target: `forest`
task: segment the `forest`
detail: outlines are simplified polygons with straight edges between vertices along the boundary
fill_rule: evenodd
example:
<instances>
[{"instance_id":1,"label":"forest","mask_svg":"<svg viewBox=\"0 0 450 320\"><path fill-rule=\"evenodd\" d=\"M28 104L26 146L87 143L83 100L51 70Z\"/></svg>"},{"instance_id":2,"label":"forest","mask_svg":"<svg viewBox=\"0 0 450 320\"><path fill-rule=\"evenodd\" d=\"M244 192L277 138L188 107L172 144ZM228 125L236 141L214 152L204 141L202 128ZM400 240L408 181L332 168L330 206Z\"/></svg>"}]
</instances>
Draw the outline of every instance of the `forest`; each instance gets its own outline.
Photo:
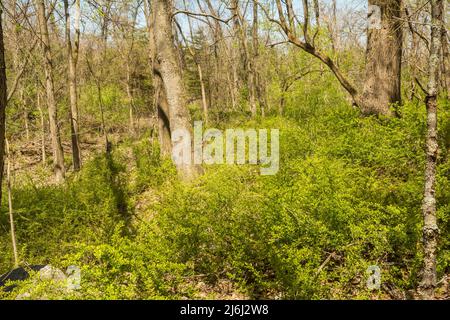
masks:
<instances>
[{"instance_id":1,"label":"forest","mask_svg":"<svg viewBox=\"0 0 450 320\"><path fill-rule=\"evenodd\" d=\"M444 0L0 0L0 300L449 300L450 288L450 1Z\"/></svg>"}]
</instances>

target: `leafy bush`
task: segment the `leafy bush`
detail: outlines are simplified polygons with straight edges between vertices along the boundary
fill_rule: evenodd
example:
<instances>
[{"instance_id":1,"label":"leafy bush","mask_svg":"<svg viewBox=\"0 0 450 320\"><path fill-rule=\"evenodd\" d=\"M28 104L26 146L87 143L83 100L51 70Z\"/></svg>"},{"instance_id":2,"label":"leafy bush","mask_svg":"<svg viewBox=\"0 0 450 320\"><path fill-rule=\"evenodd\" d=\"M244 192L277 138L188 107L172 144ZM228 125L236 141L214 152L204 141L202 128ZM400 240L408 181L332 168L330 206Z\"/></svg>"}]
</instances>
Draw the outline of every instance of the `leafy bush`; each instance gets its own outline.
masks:
<instances>
[{"instance_id":1,"label":"leafy bush","mask_svg":"<svg viewBox=\"0 0 450 320\"><path fill-rule=\"evenodd\" d=\"M170 160L162 158L160 154L160 149L158 144L151 144L149 139L144 139L144 140L132 146L133 150L133 163L135 163L135 169L133 173L135 174L134 182L132 188L134 193L138 194L146 190L147 188L160 186L166 180L176 177L176 172Z\"/></svg>"},{"instance_id":2,"label":"leafy bush","mask_svg":"<svg viewBox=\"0 0 450 320\"><path fill-rule=\"evenodd\" d=\"M384 286L408 290L416 285L418 271L421 265L417 245L421 239L421 208L424 155L423 149L424 119L417 106L411 104L402 108L403 117L389 121L360 117L345 106L334 106L333 111L314 114L300 124L280 119L269 120L261 126L282 128L282 164L280 173L274 177L259 177L255 169L248 167L214 167L193 186L176 185L163 191L161 204L155 207L155 219L160 231L159 237L171 242L177 253L175 261L194 267L194 272L213 282L224 277L236 282L251 296L258 297L276 295L291 298L328 298L369 297L370 293L366 288L366 270L371 264L382 267ZM440 224L445 227L448 220L448 200L439 195ZM441 176L446 169L440 166L440 192L447 193L448 177ZM448 239L444 239L439 261L448 261ZM440 275L448 271L447 262L440 262Z\"/></svg>"},{"instance_id":3,"label":"leafy bush","mask_svg":"<svg viewBox=\"0 0 450 320\"><path fill-rule=\"evenodd\" d=\"M123 183L123 169L110 158L106 157L97 157L86 165L82 173L72 179L65 186L56 186L36 187L32 185L27 185L13 191L14 212L17 232L17 240L21 249L21 257L31 264L45 264L53 257L61 256L75 241L82 241L88 243L101 243L110 239L118 222L129 220L126 198ZM7 205L5 202L2 208L3 216L7 219ZM3 272L6 265L2 265ZM4 218L3 223L8 221Z\"/></svg>"}]
</instances>

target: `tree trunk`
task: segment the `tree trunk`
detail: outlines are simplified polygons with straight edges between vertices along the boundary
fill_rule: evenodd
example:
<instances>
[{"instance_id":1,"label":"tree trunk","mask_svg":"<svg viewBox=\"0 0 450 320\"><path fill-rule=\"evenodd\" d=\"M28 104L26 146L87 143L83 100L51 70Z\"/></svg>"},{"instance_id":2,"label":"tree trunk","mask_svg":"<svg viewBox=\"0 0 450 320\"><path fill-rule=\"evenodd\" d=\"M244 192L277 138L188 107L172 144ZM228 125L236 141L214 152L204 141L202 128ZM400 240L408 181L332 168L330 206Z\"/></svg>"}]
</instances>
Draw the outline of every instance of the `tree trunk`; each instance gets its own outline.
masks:
<instances>
[{"instance_id":1,"label":"tree trunk","mask_svg":"<svg viewBox=\"0 0 450 320\"><path fill-rule=\"evenodd\" d=\"M340 48L339 39L339 35L337 25L337 5L336 0L332 0L332 6L331 11L332 9L331 16L331 22L329 27L331 42L332 50L335 55L339 50Z\"/></svg>"},{"instance_id":2,"label":"tree trunk","mask_svg":"<svg viewBox=\"0 0 450 320\"><path fill-rule=\"evenodd\" d=\"M13 209L12 200L12 196L11 173L11 156L10 151L9 144L7 139L5 139L6 150L7 172L7 181L8 203L8 207L10 223L10 228L12 245L14 258L14 267L17 268L19 267L19 258L18 254L15 227Z\"/></svg>"},{"instance_id":3,"label":"tree trunk","mask_svg":"<svg viewBox=\"0 0 450 320\"><path fill-rule=\"evenodd\" d=\"M42 162L44 166L46 163L46 139L45 122L44 111L41 104L41 95L40 91L38 91L37 96L37 105L39 112L40 116L41 128L41 150Z\"/></svg>"},{"instance_id":4,"label":"tree trunk","mask_svg":"<svg viewBox=\"0 0 450 320\"><path fill-rule=\"evenodd\" d=\"M260 60L259 39L259 35L258 33L259 29L258 2L255 0L253 0L253 15L252 38L253 52L252 59L252 63L254 79L254 90L257 102L260 106L261 116L264 117L266 112L267 105L267 101L265 99L265 93L266 89L264 88L263 83L260 72Z\"/></svg>"},{"instance_id":5,"label":"tree trunk","mask_svg":"<svg viewBox=\"0 0 450 320\"><path fill-rule=\"evenodd\" d=\"M180 33L184 40L187 48L191 55L193 60L196 65L199 78L201 93L202 100L203 120L207 126L209 122L209 111L206 93L205 84L202 67L200 62L196 54L187 41L183 34L182 30L180 28ZM190 34L190 38L193 40L194 34L190 18L187 16ZM184 7L187 9L186 2L187 1L183 0ZM211 104L211 94L209 94L210 100Z\"/></svg>"},{"instance_id":6,"label":"tree trunk","mask_svg":"<svg viewBox=\"0 0 450 320\"><path fill-rule=\"evenodd\" d=\"M41 43L44 54L44 66L46 81L46 85L47 103L49 115L50 132L52 144L54 169L55 180L59 183L63 182L65 178L65 172L64 157L58 125L57 108L56 104L53 74L52 55L50 45L50 41L47 23L44 0L35 0L35 1L40 29Z\"/></svg>"},{"instance_id":7,"label":"tree trunk","mask_svg":"<svg viewBox=\"0 0 450 320\"><path fill-rule=\"evenodd\" d=\"M2 198L2 192L3 178L5 155L5 147L8 147L7 141L5 136L6 122L7 92L6 66L5 61L5 51L3 37L3 25L2 16L3 14L1 6L0 8L0 201ZM10 157L9 148L7 148L7 184L8 194L9 214L11 238L14 258L14 263L15 267L19 267L19 261L16 240L15 228L12 209L12 207L10 169Z\"/></svg>"},{"instance_id":8,"label":"tree trunk","mask_svg":"<svg viewBox=\"0 0 450 320\"><path fill-rule=\"evenodd\" d=\"M150 36L149 39L149 52L150 64L153 76L154 98L154 103L158 126L158 135L161 155L164 157L171 157L171 136L169 118L169 109L165 91L162 81L159 64L156 58L156 48L155 39L153 35L154 23L152 16L152 9L150 0L144 1L148 31Z\"/></svg>"},{"instance_id":9,"label":"tree trunk","mask_svg":"<svg viewBox=\"0 0 450 320\"><path fill-rule=\"evenodd\" d=\"M136 134L136 129L134 115L134 110L135 108L134 103L134 99L132 89L131 77L132 79L130 64L128 60L126 62L126 89L129 106L129 119L130 131L132 135Z\"/></svg>"},{"instance_id":10,"label":"tree trunk","mask_svg":"<svg viewBox=\"0 0 450 320\"><path fill-rule=\"evenodd\" d=\"M156 57L156 61L159 66L159 70L165 91L167 100L169 115L170 130L172 134L179 131L192 132L189 113L187 106L183 81L174 45L174 40L172 30L172 2L168 0L155 0L153 3L153 13L154 27L152 27L155 46ZM178 171L185 180L189 180L195 177L198 173L198 169L194 164L177 164Z\"/></svg>"},{"instance_id":11,"label":"tree trunk","mask_svg":"<svg viewBox=\"0 0 450 320\"><path fill-rule=\"evenodd\" d=\"M237 71L236 70L238 66L234 63L234 51L225 40L221 24L217 19L213 19L214 26L213 31L216 64L215 77L216 78L214 83L215 91L218 101L220 94L224 94L219 90L224 80L228 89L228 93L226 97L226 104L231 107L232 110L237 110L237 106L238 88L236 79ZM214 16L217 16L218 14L212 4L211 0L205 0L209 13ZM223 55L219 54L223 51ZM199 0L196 0L198 4Z\"/></svg>"},{"instance_id":12,"label":"tree trunk","mask_svg":"<svg viewBox=\"0 0 450 320\"><path fill-rule=\"evenodd\" d=\"M134 67L135 61L133 54L135 43L135 29L139 8L137 5L133 10L128 6L131 4L125 4L125 11L132 11L132 16L131 20L128 20L128 16L124 17L124 19L127 19L125 26L119 27L122 31L122 35L123 39L124 47L121 51L123 51L122 58L126 61L124 61L126 69L126 79L125 84L128 101L129 113L129 130L132 135L136 135L139 131L139 119L136 108L134 95L133 88L133 77L135 69Z\"/></svg>"},{"instance_id":13,"label":"tree trunk","mask_svg":"<svg viewBox=\"0 0 450 320\"><path fill-rule=\"evenodd\" d=\"M29 115L26 104L25 93L23 85L21 85L20 88L20 95L19 93L20 99L20 105L23 111L22 114L24 123L26 142L30 141L29 119Z\"/></svg>"},{"instance_id":14,"label":"tree trunk","mask_svg":"<svg viewBox=\"0 0 450 320\"><path fill-rule=\"evenodd\" d=\"M0 200L2 195L2 186L4 167L5 138L6 117L7 97L7 82L6 75L5 52L4 48L3 33L2 8L0 5Z\"/></svg>"},{"instance_id":15,"label":"tree trunk","mask_svg":"<svg viewBox=\"0 0 450 320\"><path fill-rule=\"evenodd\" d=\"M66 31L66 44L69 75L68 79L69 83L70 107L69 111L71 134L72 153L74 170L78 172L81 168L81 156L79 140L78 104L77 89L77 69L79 45L79 40L80 32L79 28L80 10L80 0L76 0L75 4L76 10L76 19L75 23L76 27L75 29L76 35L75 45L73 49L71 38L69 6L68 0L64 0Z\"/></svg>"},{"instance_id":16,"label":"tree trunk","mask_svg":"<svg viewBox=\"0 0 450 320\"><path fill-rule=\"evenodd\" d=\"M167 100L165 89L163 85L162 80L158 75L154 79L154 84L156 89L155 96L155 101L157 109L158 123L159 136L159 140L161 151L161 155L164 157L170 157L172 148L170 124L169 107Z\"/></svg>"},{"instance_id":17,"label":"tree trunk","mask_svg":"<svg viewBox=\"0 0 450 320\"><path fill-rule=\"evenodd\" d=\"M441 30L442 57L442 86L444 90L444 94L447 99L449 98L450 86L450 65L449 67L450 59L450 54L448 44L448 31L446 27L447 19L445 13L442 18L442 23L443 27ZM444 14L448 8L448 3L444 1L443 6L443 10Z\"/></svg>"},{"instance_id":18,"label":"tree trunk","mask_svg":"<svg viewBox=\"0 0 450 320\"><path fill-rule=\"evenodd\" d=\"M202 101L203 117L206 125L208 125L209 121L209 113L207 100L206 95L205 85L204 81L202 68L199 61L198 63L197 61L197 67L199 78L201 89Z\"/></svg>"},{"instance_id":19,"label":"tree trunk","mask_svg":"<svg viewBox=\"0 0 450 320\"><path fill-rule=\"evenodd\" d=\"M283 117L284 113L286 106L286 97L289 89L289 85L283 81L282 80L282 85L280 86L282 90L281 91L280 101L279 104L279 115Z\"/></svg>"},{"instance_id":20,"label":"tree trunk","mask_svg":"<svg viewBox=\"0 0 450 320\"><path fill-rule=\"evenodd\" d=\"M244 17L242 17L239 6L239 0L232 0L232 10L235 17L234 19L235 21L234 25L236 36L238 37L240 45L241 53L243 57L243 61L246 74L247 86L249 98L250 112L251 110L252 117L256 117L257 113L256 95L255 84L255 74L252 63L252 58L251 58L247 42L246 29L245 21Z\"/></svg>"},{"instance_id":21,"label":"tree trunk","mask_svg":"<svg viewBox=\"0 0 450 320\"><path fill-rule=\"evenodd\" d=\"M423 205L423 216L424 220L423 235L424 264L421 283L418 290L420 295L423 299L433 299L437 284L436 265L436 260L439 231L436 214L436 174L437 160L439 151L438 138L437 100L439 89L439 75L441 47L441 34L443 9L443 0L431 0L431 7L432 23L431 40L429 62L429 74L428 93L426 98L427 116L426 160L425 181L425 187Z\"/></svg>"},{"instance_id":22,"label":"tree trunk","mask_svg":"<svg viewBox=\"0 0 450 320\"><path fill-rule=\"evenodd\" d=\"M305 14L303 25L304 41L297 36L296 30L293 26L296 20L293 11L292 0L275 0L279 18L278 23L282 28L287 37L288 41L320 60L331 70L341 85L351 96L354 104L367 114L380 114L391 115L390 103L401 103L401 82L402 30L400 16L401 0L370 0L369 4L381 10L375 10L371 7L375 12L381 12L379 29L371 28L368 33L367 63L365 85L362 93L346 78L334 60L317 48L308 33L309 27L309 16ZM308 12L308 0L303 0L304 12ZM289 24L286 18L286 12L289 20Z\"/></svg>"},{"instance_id":23,"label":"tree trunk","mask_svg":"<svg viewBox=\"0 0 450 320\"><path fill-rule=\"evenodd\" d=\"M369 5L374 6L369 13L373 15L372 20L381 11L381 20L379 24L369 25L367 49L366 54L366 72L363 91L360 101L362 111L367 114L375 114L392 115L391 105L397 103L401 103L401 71L402 49L402 25L400 20L402 0L369 0Z\"/></svg>"}]
</instances>

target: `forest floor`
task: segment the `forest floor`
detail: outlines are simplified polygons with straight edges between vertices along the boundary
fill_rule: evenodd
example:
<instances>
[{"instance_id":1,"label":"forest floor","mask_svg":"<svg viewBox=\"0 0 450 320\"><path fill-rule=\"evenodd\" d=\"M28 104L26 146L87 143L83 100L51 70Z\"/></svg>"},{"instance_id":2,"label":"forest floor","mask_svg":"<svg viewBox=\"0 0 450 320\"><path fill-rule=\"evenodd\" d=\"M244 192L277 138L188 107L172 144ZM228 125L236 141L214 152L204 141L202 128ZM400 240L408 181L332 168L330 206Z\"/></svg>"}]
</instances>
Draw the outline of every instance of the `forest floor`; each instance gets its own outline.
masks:
<instances>
[{"instance_id":1,"label":"forest floor","mask_svg":"<svg viewBox=\"0 0 450 320\"><path fill-rule=\"evenodd\" d=\"M261 126L281 128L281 171L276 177L262 177L251 167L214 167L206 170L205 175L190 186L177 182L170 162L162 161L148 137L123 139L124 132L109 135L114 145L112 159L105 158L103 137L96 135L82 137L84 169L76 175L69 168L67 186L61 187L52 184L50 158L43 166L39 139L13 143L13 197L21 254L28 264L81 265L87 282L93 284L83 291L82 298L122 299L137 298L218 299L349 299L415 299L413 287L420 275L420 215L423 161L422 140L423 121L416 106L409 107L402 118L387 122L361 117L345 105L330 112L305 110L301 120L270 118L263 120ZM448 250L449 166L445 141L439 169L438 201L442 240L439 262L439 280L438 299L449 299ZM383 283L379 291L367 291L365 269L375 263L383 269ZM0 261L0 271L7 271L6 264L11 258L6 231L0 239L0 248L8 253ZM70 163L70 146L65 144L66 162ZM0 219L0 225L7 229L7 214ZM254 121L243 126L255 126Z\"/></svg>"}]
</instances>

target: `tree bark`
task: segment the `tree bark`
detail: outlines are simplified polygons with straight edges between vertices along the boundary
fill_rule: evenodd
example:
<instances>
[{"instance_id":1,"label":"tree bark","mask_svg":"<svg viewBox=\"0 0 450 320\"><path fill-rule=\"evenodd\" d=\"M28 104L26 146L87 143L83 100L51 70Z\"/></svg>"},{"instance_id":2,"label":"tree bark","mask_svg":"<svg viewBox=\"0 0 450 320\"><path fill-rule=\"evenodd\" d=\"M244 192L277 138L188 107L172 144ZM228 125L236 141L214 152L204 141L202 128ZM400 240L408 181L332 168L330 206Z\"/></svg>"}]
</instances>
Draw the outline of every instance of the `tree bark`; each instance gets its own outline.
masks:
<instances>
[{"instance_id":1,"label":"tree bark","mask_svg":"<svg viewBox=\"0 0 450 320\"><path fill-rule=\"evenodd\" d=\"M72 47L70 22L69 5L68 0L64 0L66 31L66 44L69 74L68 79L69 84L70 106L69 113L71 133L72 154L74 170L78 172L81 168L81 153L79 141L79 126L78 111L77 68L79 48L79 43L80 31L79 27L80 11L80 0L75 1L76 18L75 25L75 43Z\"/></svg>"},{"instance_id":2,"label":"tree bark","mask_svg":"<svg viewBox=\"0 0 450 320\"><path fill-rule=\"evenodd\" d=\"M381 23L377 26L369 26L366 56L366 72L363 91L361 98L361 106L363 113L370 114L375 114L392 115L391 106L397 103L401 104L401 72L402 50L402 32L403 28L400 20L402 0L369 0L369 5L376 6L381 9ZM370 13L375 15L376 11Z\"/></svg>"},{"instance_id":3,"label":"tree bark","mask_svg":"<svg viewBox=\"0 0 450 320\"><path fill-rule=\"evenodd\" d=\"M450 65L449 67L450 59L450 53L448 45L448 31L446 27L447 20L445 15L443 13L442 22L441 36L442 50L442 86L444 90L444 94L447 99L449 98L450 86ZM445 13L448 8L448 3L444 1L443 6L443 12Z\"/></svg>"},{"instance_id":4,"label":"tree bark","mask_svg":"<svg viewBox=\"0 0 450 320\"><path fill-rule=\"evenodd\" d=\"M2 16L3 14L1 6L0 8L0 200L2 195L2 186L4 167L5 138L6 117L7 97L7 83L6 74L5 53L3 35L3 25Z\"/></svg>"},{"instance_id":5,"label":"tree bark","mask_svg":"<svg viewBox=\"0 0 450 320\"><path fill-rule=\"evenodd\" d=\"M44 66L46 81L46 85L47 103L49 116L50 132L52 144L53 155L54 173L56 182L60 183L64 181L65 177L65 172L64 157L58 125L57 107L56 105L53 72L53 65L49 34L48 30L44 0L35 0L40 30L41 42L44 55Z\"/></svg>"},{"instance_id":6,"label":"tree bark","mask_svg":"<svg viewBox=\"0 0 450 320\"><path fill-rule=\"evenodd\" d=\"M5 155L5 149L8 145L5 135L6 127L7 89L6 69L5 58L5 53L3 33L2 9L0 6L0 200L2 197L2 192L3 178ZM9 212L10 228L15 267L18 267L19 263L14 222L12 208L10 169L10 159L9 148L7 148L7 181Z\"/></svg>"},{"instance_id":7,"label":"tree bark","mask_svg":"<svg viewBox=\"0 0 450 320\"><path fill-rule=\"evenodd\" d=\"M134 115L134 111L135 107L133 94L132 89L132 77L130 63L128 59L127 58L126 65L126 89L129 107L129 119L130 131L132 135L136 134L136 129Z\"/></svg>"},{"instance_id":8,"label":"tree bark","mask_svg":"<svg viewBox=\"0 0 450 320\"><path fill-rule=\"evenodd\" d=\"M154 103L158 125L158 135L161 155L164 157L171 157L171 135L169 117L169 108L161 76L160 66L156 58L156 48L155 39L153 35L154 26L154 22L152 15L153 10L151 6L150 0L146 0L144 3L146 7L146 16L149 35L149 51L150 65L153 77L154 97Z\"/></svg>"},{"instance_id":9,"label":"tree bark","mask_svg":"<svg viewBox=\"0 0 450 320\"><path fill-rule=\"evenodd\" d=\"M11 172L11 156L10 151L9 144L7 139L5 139L6 152L7 170L7 182L8 204L8 208L10 223L10 228L12 245L14 258L14 266L15 268L19 267L19 258L18 254L16 236L14 218L12 200L12 195Z\"/></svg>"},{"instance_id":10,"label":"tree bark","mask_svg":"<svg viewBox=\"0 0 450 320\"><path fill-rule=\"evenodd\" d=\"M158 122L159 138L161 153L162 157L170 157L172 148L170 124L169 106L167 101L166 92L161 79L159 75L154 77L154 85L156 89L155 96L155 101L157 109Z\"/></svg>"},{"instance_id":11,"label":"tree bark","mask_svg":"<svg viewBox=\"0 0 450 320\"><path fill-rule=\"evenodd\" d=\"M45 165L47 160L46 157L46 137L45 122L44 111L41 104L41 94L39 90L38 89L37 96L37 105L39 112L40 116L41 130L41 151L42 161L43 165Z\"/></svg>"},{"instance_id":12,"label":"tree bark","mask_svg":"<svg viewBox=\"0 0 450 320\"><path fill-rule=\"evenodd\" d=\"M24 86L22 84L20 87L19 94L19 98L21 109L23 110L22 113L24 124L26 141L30 141L29 119L29 113L27 109L26 103Z\"/></svg>"},{"instance_id":13,"label":"tree bark","mask_svg":"<svg viewBox=\"0 0 450 320\"><path fill-rule=\"evenodd\" d=\"M424 220L423 235L424 264L422 274L422 280L418 289L420 296L424 299L433 299L437 283L436 265L439 230L437 223L436 208L436 169L439 150L438 137L437 102L439 88L439 75L441 48L441 28L445 27L442 24L443 6L443 0L431 0L431 40L429 62L429 74L428 93L426 98L427 120L426 157L425 184L423 207L423 216Z\"/></svg>"}]
</instances>

